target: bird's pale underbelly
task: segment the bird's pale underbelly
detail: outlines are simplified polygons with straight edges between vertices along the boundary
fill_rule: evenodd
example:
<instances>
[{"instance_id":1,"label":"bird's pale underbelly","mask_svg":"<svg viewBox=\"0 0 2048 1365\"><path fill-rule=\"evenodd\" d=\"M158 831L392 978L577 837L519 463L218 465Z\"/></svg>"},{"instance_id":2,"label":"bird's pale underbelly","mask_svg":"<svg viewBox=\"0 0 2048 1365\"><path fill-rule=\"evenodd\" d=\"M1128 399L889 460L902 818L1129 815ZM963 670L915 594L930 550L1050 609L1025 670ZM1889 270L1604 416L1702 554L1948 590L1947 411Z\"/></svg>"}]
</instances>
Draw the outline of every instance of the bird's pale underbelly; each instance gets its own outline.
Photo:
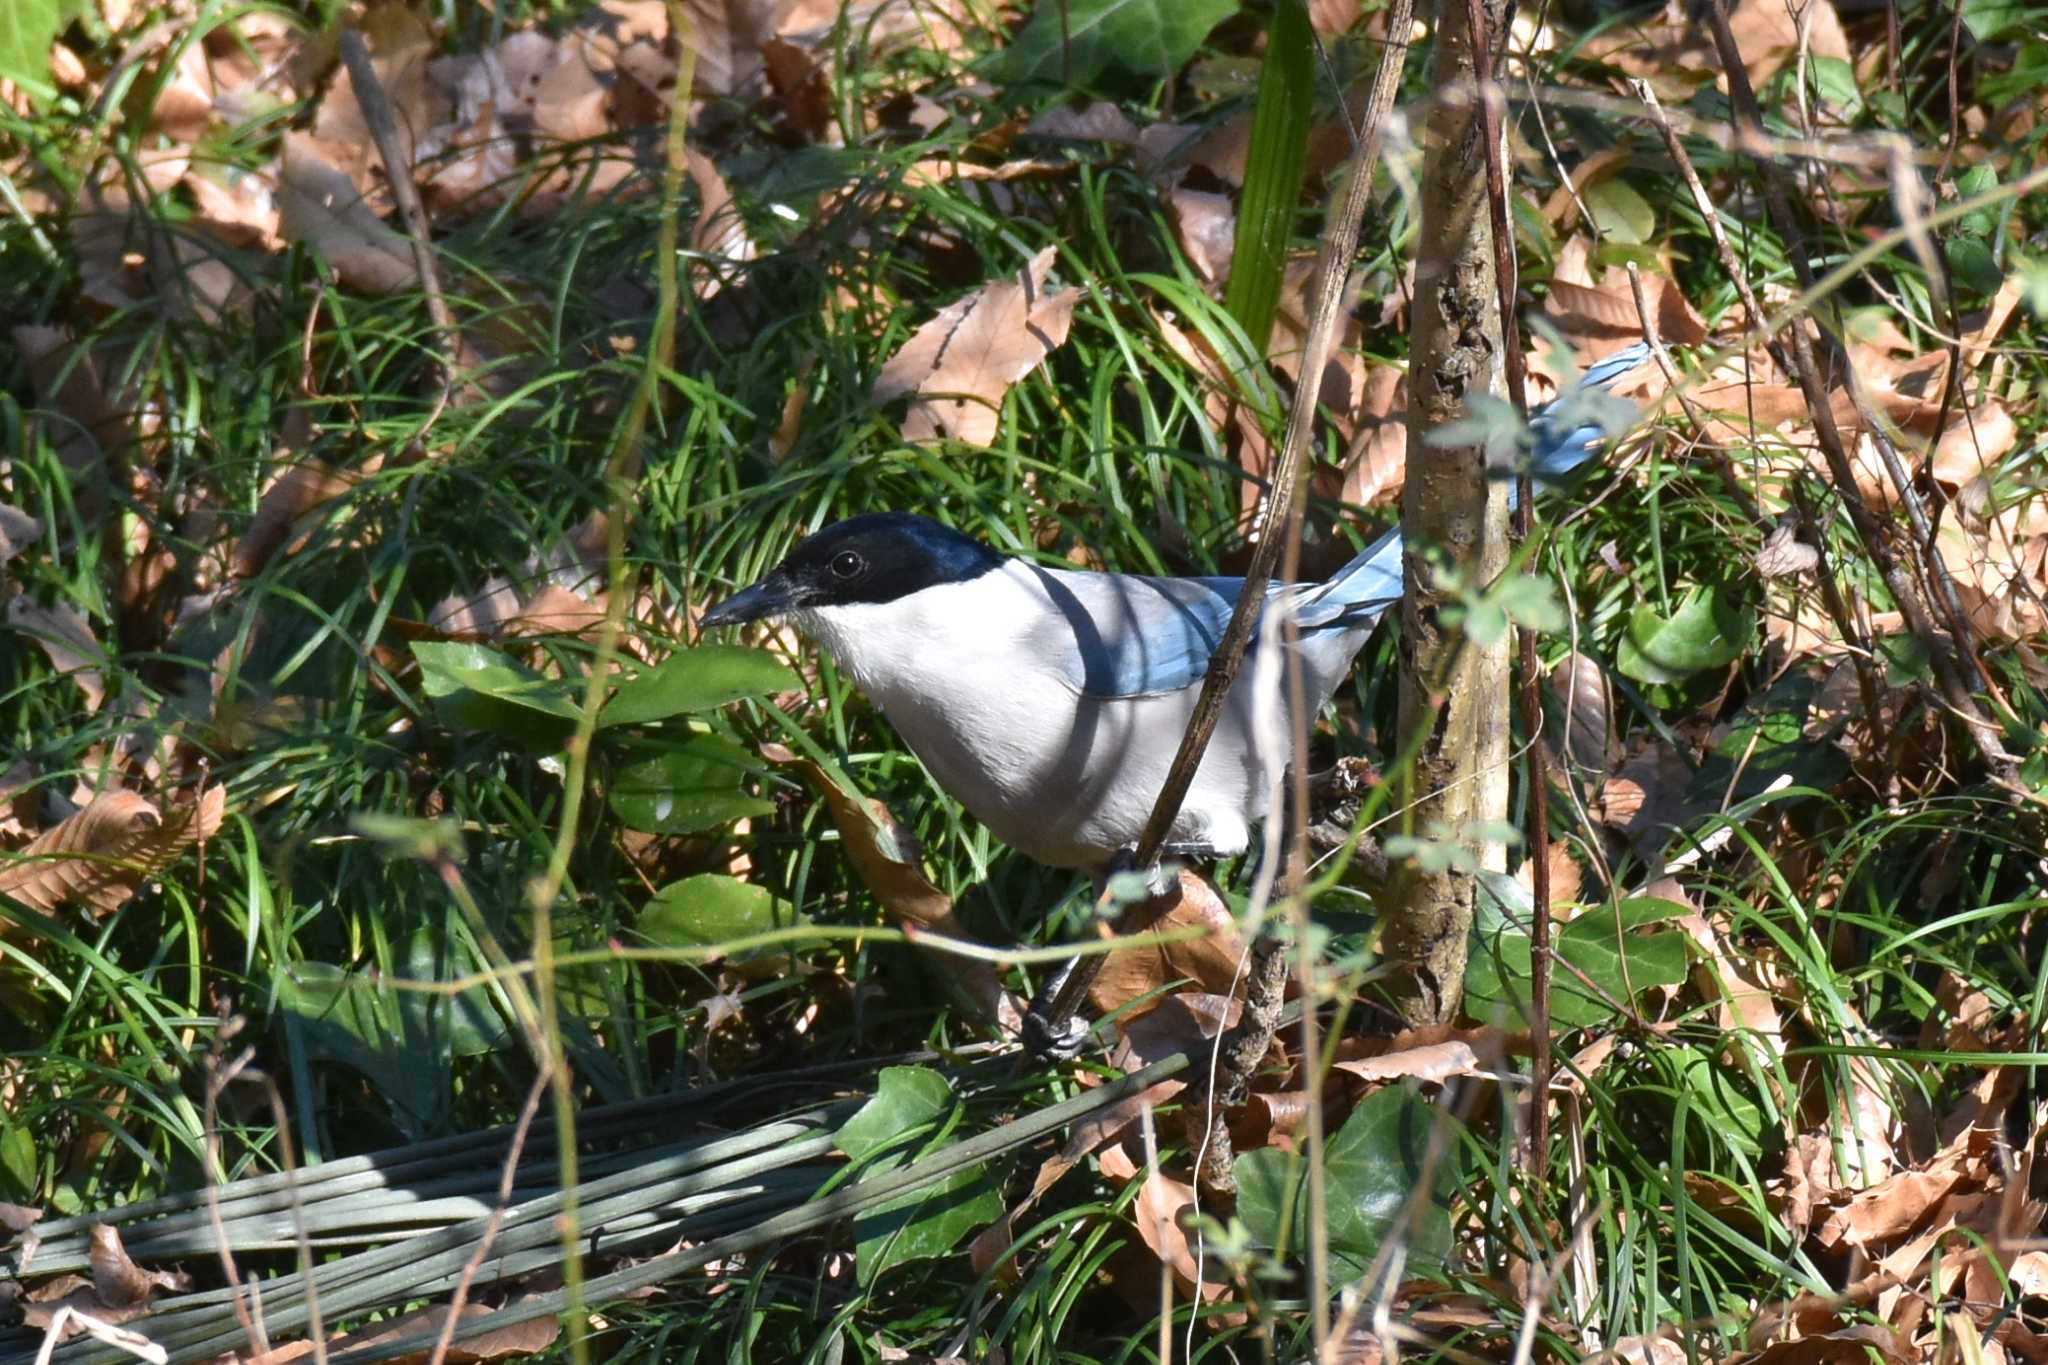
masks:
<instances>
[{"instance_id":1,"label":"bird's pale underbelly","mask_svg":"<svg viewBox=\"0 0 2048 1365\"><path fill-rule=\"evenodd\" d=\"M937 782L1004 842L1041 861L1058 866L1095 868L1140 837L1193 708L1196 689L1143 697L1100 699L1079 696L1055 680L1020 689L1013 678L1006 687L962 688L953 694L973 701L944 708L923 697L870 693ZM1172 834L1172 842L1232 853L1244 848L1264 790L1249 738L1248 708L1233 704L1214 738Z\"/></svg>"},{"instance_id":2,"label":"bird's pale underbelly","mask_svg":"<svg viewBox=\"0 0 2048 1365\"><path fill-rule=\"evenodd\" d=\"M1080 693L1062 667L1064 640L1043 630L1050 608L1035 575L992 584L992 574L955 589L934 588L897 602L836 610L797 622L827 645L943 788L1003 842L1051 866L1097 869L1139 838L1185 731L1200 685L1144 695L1100 697ZM1246 847L1251 823L1263 816L1268 785L1255 738L1253 668L1238 680L1168 842L1230 855ZM1305 690L1317 710L1346 669L1357 642L1332 632L1300 653L1309 670ZM1275 764L1284 768L1289 730L1276 690L1266 698L1279 723L1269 726Z\"/></svg>"}]
</instances>

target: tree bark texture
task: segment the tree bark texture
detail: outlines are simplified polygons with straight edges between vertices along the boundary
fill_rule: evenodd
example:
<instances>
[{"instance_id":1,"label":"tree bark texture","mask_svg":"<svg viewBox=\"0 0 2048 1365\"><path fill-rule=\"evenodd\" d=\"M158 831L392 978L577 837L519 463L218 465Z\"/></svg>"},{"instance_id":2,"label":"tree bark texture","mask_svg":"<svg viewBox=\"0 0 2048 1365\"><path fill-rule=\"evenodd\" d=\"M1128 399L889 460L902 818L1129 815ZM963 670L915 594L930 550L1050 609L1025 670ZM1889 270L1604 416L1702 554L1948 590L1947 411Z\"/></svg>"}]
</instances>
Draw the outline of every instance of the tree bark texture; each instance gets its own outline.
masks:
<instances>
[{"instance_id":1,"label":"tree bark texture","mask_svg":"<svg viewBox=\"0 0 2048 1365\"><path fill-rule=\"evenodd\" d=\"M1407 548L1407 591L1402 605L1400 731L1406 743L1422 743L1411 770L1406 830L1422 838L1463 843L1492 868L1503 865L1504 847L1475 848L1475 825L1505 818L1508 784L1510 639L1479 648L1441 618L1455 601L1425 557L1434 548L1470 592L1493 583L1508 562L1507 484L1488 479L1484 445L1430 445L1431 432L1467 415L1470 397L1503 392L1502 333L1486 187L1483 123L1476 103L1468 6L1461 0L1440 0L1434 43L1436 100L1423 130L1422 211L1411 353L1407 477L1401 506ZM1473 872L1409 859L1397 871L1383 925L1383 950L1400 968L1390 978L1396 1006L1410 1026L1444 1022L1458 1013L1477 890ZM1486 0L1487 22L1497 30L1504 20L1505 0Z\"/></svg>"}]
</instances>

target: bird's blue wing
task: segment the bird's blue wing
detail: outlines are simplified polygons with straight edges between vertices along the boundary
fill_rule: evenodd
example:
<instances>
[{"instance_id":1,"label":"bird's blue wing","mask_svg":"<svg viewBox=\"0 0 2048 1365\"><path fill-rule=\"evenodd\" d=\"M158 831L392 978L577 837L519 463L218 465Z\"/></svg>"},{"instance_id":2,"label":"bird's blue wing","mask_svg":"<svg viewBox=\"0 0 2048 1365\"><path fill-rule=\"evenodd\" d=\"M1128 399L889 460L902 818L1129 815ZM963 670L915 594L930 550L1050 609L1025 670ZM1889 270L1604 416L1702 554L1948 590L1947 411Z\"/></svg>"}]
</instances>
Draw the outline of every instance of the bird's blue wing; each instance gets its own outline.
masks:
<instances>
[{"instance_id":1,"label":"bird's blue wing","mask_svg":"<svg viewBox=\"0 0 2048 1365\"><path fill-rule=\"evenodd\" d=\"M1141 696L1181 690L1201 680L1222 638L1243 587L1242 578L1211 577L1168 579L1046 571L1040 575L1061 615L1060 638L1054 645L1069 683L1085 695L1100 698ZM1324 583L1268 589L1268 601L1284 593L1294 597L1296 624L1305 636L1369 629L1389 606L1399 601L1402 587L1402 543L1398 528L1388 532Z\"/></svg>"},{"instance_id":2,"label":"bird's blue wing","mask_svg":"<svg viewBox=\"0 0 2048 1365\"><path fill-rule=\"evenodd\" d=\"M1057 661L1067 681L1084 695L1099 698L1131 697L1182 690L1204 676L1244 585L1241 577L1155 578L1106 573L1079 573L1041 569L1036 575L1057 614L1057 636L1040 644Z\"/></svg>"},{"instance_id":3,"label":"bird's blue wing","mask_svg":"<svg viewBox=\"0 0 2048 1365\"><path fill-rule=\"evenodd\" d=\"M1127 575L1038 570L1038 576L1059 615L1058 637L1041 645L1056 657L1068 682L1085 695L1098 698L1132 697L1182 690L1204 677L1244 585L1241 577L1150 578ZM1323 583L1269 589L1268 599L1285 592L1293 596L1296 623L1306 636L1330 636L1369 629L1404 592L1403 539L1396 525ZM1619 415L1598 401L1601 390L1650 356L1648 347L1638 343L1601 360L1559 398L1530 417L1536 440L1532 472L1541 481L1553 481L1587 461L1597 445L1621 427Z\"/></svg>"},{"instance_id":4,"label":"bird's blue wing","mask_svg":"<svg viewBox=\"0 0 2048 1365\"><path fill-rule=\"evenodd\" d=\"M1579 381L1531 415L1530 423L1535 440L1530 472L1538 482L1554 482L1590 459L1597 443L1617 433L1626 423L1626 410L1619 400L1605 397L1607 387L1650 357L1649 345L1640 342L1616 352L1591 366Z\"/></svg>"}]
</instances>

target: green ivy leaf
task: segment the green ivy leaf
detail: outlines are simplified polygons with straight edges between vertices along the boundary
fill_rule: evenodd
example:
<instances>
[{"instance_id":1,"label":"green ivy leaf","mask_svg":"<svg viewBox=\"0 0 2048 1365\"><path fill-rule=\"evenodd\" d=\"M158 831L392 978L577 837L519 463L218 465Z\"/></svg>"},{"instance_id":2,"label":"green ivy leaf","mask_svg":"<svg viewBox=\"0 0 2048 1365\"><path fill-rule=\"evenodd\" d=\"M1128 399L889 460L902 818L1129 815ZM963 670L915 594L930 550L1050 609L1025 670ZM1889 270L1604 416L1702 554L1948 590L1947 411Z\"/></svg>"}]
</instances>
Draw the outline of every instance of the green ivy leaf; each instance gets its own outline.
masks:
<instances>
[{"instance_id":1,"label":"green ivy leaf","mask_svg":"<svg viewBox=\"0 0 2048 1365\"><path fill-rule=\"evenodd\" d=\"M25 1124L15 1123L0 1129L0 1177L5 1177L0 1189L10 1202L31 1203L35 1201L39 1186L39 1166L33 1140Z\"/></svg>"},{"instance_id":2,"label":"green ivy leaf","mask_svg":"<svg viewBox=\"0 0 2048 1365\"><path fill-rule=\"evenodd\" d=\"M1712 1147L1721 1143L1743 1153L1750 1161L1761 1160L1765 1138L1773 1126L1744 1074L1717 1056L1689 1045L1655 1048L1651 1054L1658 1069L1665 1072L1672 1094L1687 1092L1691 1109L1688 1149L1702 1138L1702 1129L1711 1130L1708 1144L1699 1152L1703 1160L1713 1160Z\"/></svg>"},{"instance_id":3,"label":"green ivy leaf","mask_svg":"<svg viewBox=\"0 0 2048 1365\"><path fill-rule=\"evenodd\" d=\"M889 1202L855 1221L858 1280L866 1287L890 1267L912 1260L946 1254L966 1235L1003 1214L1001 1196L981 1166L973 1166ZM869 1160L863 1180L905 1167L911 1147L923 1141L950 1114L956 1102L948 1080L938 1072L918 1067L885 1067L875 1096L842 1126L838 1135L839 1147L855 1160Z\"/></svg>"},{"instance_id":4,"label":"green ivy leaf","mask_svg":"<svg viewBox=\"0 0 2048 1365\"><path fill-rule=\"evenodd\" d=\"M1581 192L1586 208L1604 236L1616 242L1632 245L1640 245L1654 240L1656 235L1656 214L1651 205L1622 178L1612 177L1598 182Z\"/></svg>"},{"instance_id":5,"label":"green ivy leaf","mask_svg":"<svg viewBox=\"0 0 2048 1365\"><path fill-rule=\"evenodd\" d=\"M447 642L415 642L411 648L421 668L424 691L446 723L459 729L488 731L541 750L556 750L570 736L581 716L580 698L568 682L546 677L495 650L479 644Z\"/></svg>"},{"instance_id":6,"label":"green ivy leaf","mask_svg":"<svg viewBox=\"0 0 2048 1365\"><path fill-rule=\"evenodd\" d=\"M657 722L678 715L711 710L737 700L802 688L802 681L794 672L762 650L712 643L677 652L662 663L621 686L599 714L599 727Z\"/></svg>"},{"instance_id":7,"label":"green ivy leaf","mask_svg":"<svg viewBox=\"0 0 2048 1365\"><path fill-rule=\"evenodd\" d=\"M641 912L635 927L653 944L663 947L712 946L768 932L791 923L797 918L791 907L777 901L767 890L730 876L702 873L662 887Z\"/></svg>"},{"instance_id":8,"label":"green ivy leaf","mask_svg":"<svg viewBox=\"0 0 2048 1365\"><path fill-rule=\"evenodd\" d=\"M359 1073L375 1090L400 1130L417 1139L433 1132L444 1122L453 1093L451 1079L456 1040L449 1031L432 1029L419 1011L405 1008L391 983L374 970L350 971L331 963L307 960L285 966L277 975L277 1006L287 1018L290 1044L310 1061L338 1063Z\"/></svg>"},{"instance_id":9,"label":"green ivy leaf","mask_svg":"<svg viewBox=\"0 0 2048 1365\"><path fill-rule=\"evenodd\" d=\"M59 33L86 8L83 0L7 0L0 4L0 77L10 80L39 102L53 99L58 92L50 80L51 49Z\"/></svg>"},{"instance_id":10,"label":"green ivy leaf","mask_svg":"<svg viewBox=\"0 0 2048 1365\"><path fill-rule=\"evenodd\" d=\"M1688 785L1688 800L1715 809L1731 794L1736 801L1757 796L1785 777L1797 785L1827 790L1845 778L1851 769L1846 755L1834 744L1808 742L1805 732L1808 711L1820 685L1809 676L1793 673L1746 702L1741 712L1717 732L1718 737Z\"/></svg>"},{"instance_id":11,"label":"green ivy leaf","mask_svg":"<svg viewBox=\"0 0 2048 1365\"><path fill-rule=\"evenodd\" d=\"M1090 85L1112 64L1140 76L1169 77L1187 63L1219 21L1239 11L1239 0L1040 0L1031 18L1010 45L992 59L987 73L997 84L1060 83L1070 75L1074 85Z\"/></svg>"},{"instance_id":12,"label":"green ivy leaf","mask_svg":"<svg viewBox=\"0 0 2048 1365\"><path fill-rule=\"evenodd\" d=\"M1755 639L1755 617L1711 590L1696 589L1687 595L1670 618L1661 617L1648 605L1637 606L1629 617L1627 632L1618 652L1617 667L1626 677L1649 684L1674 683L1703 670L1725 666L1744 654Z\"/></svg>"},{"instance_id":13,"label":"green ivy leaf","mask_svg":"<svg viewBox=\"0 0 2048 1365\"><path fill-rule=\"evenodd\" d=\"M2029 0L1962 0L1963 23L1979 43L1991 43L2015 27L2033 22L2036 6Z\"/></svg>"},{"instance_id":14,"label":"green ivy leaf","mask_svg":"<svg viewBox=\"0 0 2048 1365\"><path fill-rule=\"evenodd\" d=\"M1552 939L1554 952L1578 971L1554 970L1552 977L1551 1016L1554 1024L1565 1027L1587 1026L1605 1021L1616 1013L1608 1000L1626 1003L1646 989L1682 983L1687 973L1686 936L1678 931L1643 933L1641 928L1685 914L1685 907L1653 898L1637 898L1593 910L1560 927ZM1487 877L1464 981L1469 1012L1483 1019L1493 1009L1507 1010L1515 1019L1526 1019L1533 975L1531 942L1525 928L1530 911L1526 892L1508 879ZM1503 902L1515 912L1504 913Z\"/></svg>"},{"instance_id":15,"label":"green ivy leaf","mask_svg":"<svg viewBox=\"0 0 2048 1365\"><path fill-rule=\"evenodd\" d=\"M1863 104L1862 92L1853 66L1844 59L1816 55L1811 58L1810 68L1814 85L1823 101L1837 109L1843 118L1852 118L1861 111Z\"/></svg>"},{"instance_id":16,"label":"green ivy leaf","mask_svg":"<svg viewBox=\"0 0 2048 1365\"><path fill-rule=\"evenodd\" d=\"M1326 1227L1333 1271L1347 1281L1365 1276L1387 1238L1405 1226L1413 1227L1406 1246L1412 1261L1441 1264L1451 1247L1450 1204L1464 1180L1454 1120L1405 1086L1387 1086L1367 1096L1325 1146ZM1232 1167L1239 1186L1238 1217L1263 1243L1296 1260L1306 1259L1306 1231L1311 1221L1304 1167L1297 1155L1271 1147L1240 1155ZM1451 1125L1427 1193L1410 1213L1411 1200L1424 1185L1424 1168L1433 1128L1440 1124ZM1287 1225L1285 1246L1280 1245L1283 1218Z\"/></svg>"},{"instance_id":17,"label":"green ivy leaf","mask_svg":"<svg viewBox=\"0 0 2048 1365\"><path fill-rule=\"evenodd\" d=\"M1973 236L1956 236L1948 239L1943 245L1951 270L1964 288L1977 294L1994 294L2003 283L2003 274L1998 265L1992 248L1984 238Z\"/></svg>"},{"instance_id":18,"label":"green ivy leaf","mask_svg":"<svg viewBox=\"0 0 2048 1365\"><path fill-rule=\"evenodd\" d=\"M742 791L741 779L757 770L752 754L734 744L711 735L694 735L676 747L623 767L614 777L607 792L610 809L627 827L650 833L678 834L702 832L737 819L772 813L773 803Z\"/></svg>"}]
</instances>

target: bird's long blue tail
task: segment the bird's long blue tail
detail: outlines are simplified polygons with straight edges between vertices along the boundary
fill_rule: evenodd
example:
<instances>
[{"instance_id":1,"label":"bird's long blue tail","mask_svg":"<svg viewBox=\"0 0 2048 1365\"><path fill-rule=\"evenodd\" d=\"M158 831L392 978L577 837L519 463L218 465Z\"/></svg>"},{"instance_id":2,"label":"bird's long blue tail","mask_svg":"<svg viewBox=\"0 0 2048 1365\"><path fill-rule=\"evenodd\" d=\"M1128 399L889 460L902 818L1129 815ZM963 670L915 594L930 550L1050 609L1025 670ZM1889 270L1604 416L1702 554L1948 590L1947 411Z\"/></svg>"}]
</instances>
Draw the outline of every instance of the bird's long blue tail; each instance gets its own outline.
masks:
<instances>
[{"instance_id":1,"label":"bird's long blue tail","mask_svg":"<svg viewBox=\"0 0 2048 1365\"><path fill-rule=\"evenodd\" d=\"M1585 396L1603 391L1650 356L1648 344L1638 343L1597 361L1576 383L1531 415L1530 424L1535 443L1530 468L1538 484L1551 484L1591 459L1599 442L1615 434L1611 412L1603 412ZM1404 547L1400 526L1390 529L1298 604L1296 620L1302 629L1339 626L1347 629L1372 624L1402 596Z\"/></svg>"}]
</instances>

